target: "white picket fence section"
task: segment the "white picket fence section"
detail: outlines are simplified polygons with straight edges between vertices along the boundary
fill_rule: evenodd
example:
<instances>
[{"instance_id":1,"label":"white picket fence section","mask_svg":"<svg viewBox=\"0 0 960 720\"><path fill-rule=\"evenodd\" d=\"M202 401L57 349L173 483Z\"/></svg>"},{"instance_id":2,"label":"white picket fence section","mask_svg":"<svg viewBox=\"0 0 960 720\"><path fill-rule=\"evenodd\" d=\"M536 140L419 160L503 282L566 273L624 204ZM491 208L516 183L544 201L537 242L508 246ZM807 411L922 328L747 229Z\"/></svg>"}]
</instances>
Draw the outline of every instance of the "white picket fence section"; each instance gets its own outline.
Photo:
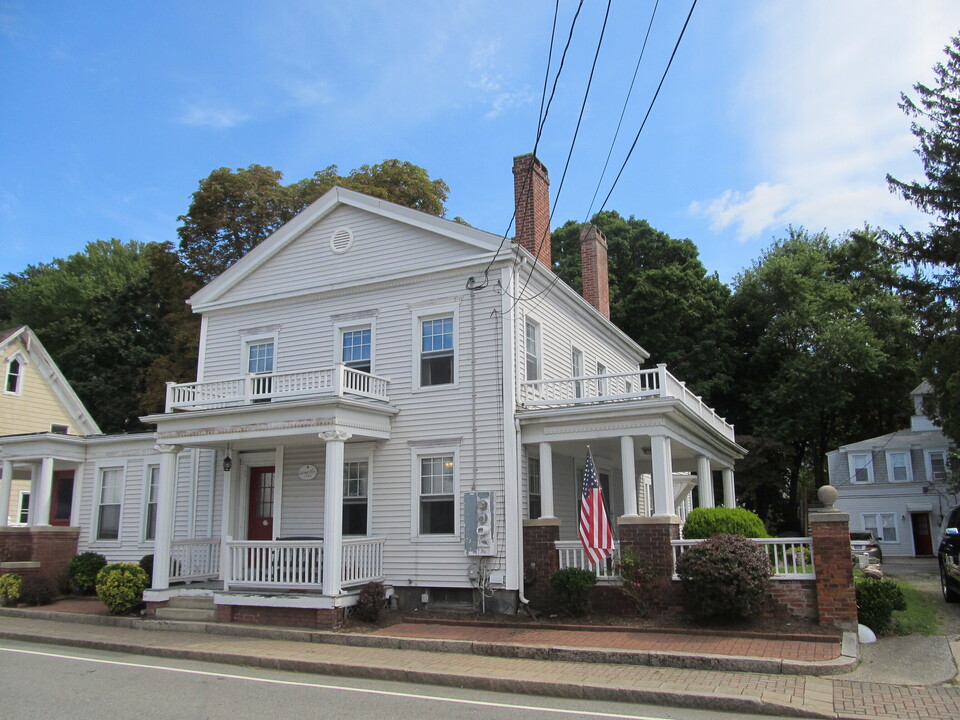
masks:
<instances>
[{"instance_id":1,"label":"white picket fence section","mask_svg":"<svg viewBox=\"0 0 960 720\"><path fill-rule=\"evenodd\" d=\"M559 555L559 569L577 568L593 572L596 576L599 583L610 583L619 582L619 577L615 567L619 559L619 543L615 544L614 554L601 563L592 563L586 555L579 539L575 541L556 541L555 546Z\"/></svg>"},{"instance_id":2,"label":"white picket fence section","mask_svg":"<svg viewBox=\"0 0 960 720\"><path fill-rule=\"evenodd\" d=\"M808 537L798 537L794 538L759 538L752 541L765 547L771 562L772 580L795 580L816 579L814 560L812 538ZM688 548L703 541L701 540L677 540L671 542L673 553L674 577L676 578L676 562Z\"/></svg>"},{"instance_id":3,"label":"white picket fence section","mask_svg":"<svg viewBox=\"0 0 960 720\"><path fill-rule=\"evenodd\" d=\"M170 581L198 581L215 579L219 578L220 562L220 538L203 538L205 539L177 540L171 542L170 553Z\"/></svg>"}]
</instances>

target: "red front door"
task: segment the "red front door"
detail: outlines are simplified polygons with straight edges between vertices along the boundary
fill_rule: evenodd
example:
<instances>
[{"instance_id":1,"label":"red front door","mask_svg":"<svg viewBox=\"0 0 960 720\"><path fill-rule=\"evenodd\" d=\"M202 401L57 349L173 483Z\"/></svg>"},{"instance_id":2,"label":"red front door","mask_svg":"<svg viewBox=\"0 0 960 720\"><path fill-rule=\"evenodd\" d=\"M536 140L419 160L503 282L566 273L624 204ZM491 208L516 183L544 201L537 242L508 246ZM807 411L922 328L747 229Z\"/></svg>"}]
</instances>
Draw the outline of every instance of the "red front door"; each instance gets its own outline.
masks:
<instances>
[{"instance_id":1,"label":"red front door","mask_svg":"<svg viewBox=\"0 0 960 720\"><path fill-rule=\"evenodd\" d=\"M74 470L54 471L51 493L51 497L49 521L50 525L59 526L69 526L71 517L74 482Z\"/></svg>"},{"instance_id":2,"label":"red front door","mask_svg":"<svg viewBox=\"0 0 960 720\"><path fill-rule=\"evenodd\" d=\"M911 513L915 552L916 556L933 556L933 549L929 515L926 513Z\"/></svg>"},{"instance_id":3,"label":"red front door","mask_svg":"<svg viewBox=\"0 0 960 720\"><path fill-rule=\"evenodd\" d=\"M275 475L275 469L272 465L268 467L255 467L250 469L250 486L247 540L269 541L273 540L273 518Z\"/></svg>"}]
</instances>

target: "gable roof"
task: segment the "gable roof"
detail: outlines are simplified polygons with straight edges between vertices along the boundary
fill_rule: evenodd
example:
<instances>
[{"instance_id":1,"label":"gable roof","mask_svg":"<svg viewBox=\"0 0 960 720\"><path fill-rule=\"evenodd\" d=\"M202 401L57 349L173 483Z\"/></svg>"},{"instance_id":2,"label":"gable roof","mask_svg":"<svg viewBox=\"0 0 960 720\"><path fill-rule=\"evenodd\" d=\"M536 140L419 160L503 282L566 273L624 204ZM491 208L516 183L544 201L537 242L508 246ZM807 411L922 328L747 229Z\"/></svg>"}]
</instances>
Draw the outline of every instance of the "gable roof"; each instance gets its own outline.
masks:
<instances>
[{"instance_id":1,"label":"gable roof","mask_svg":"<svg viewBox=\"0 0 960 720\"><path fill-rule=\"evenodd\" d=\"M0 354L19 341L22 345L25 353L46 381L50 389L72 417L80 433L84 435L101 434L101 430L47 351L32 330L27 325L0 330Z\"/></svg>"},{"instance_id":2,"label":"gable roof","mask_svg":"<svg viewBox=\"0 0 960 720\"><path fill-rule=\"evenodd\" d=\"M441 218L394 203L340 187L334 187L279 229L221 274L212 280L191 297L188 301L194 307L215 303L250 275L260 266L274 256L339 207L352 207L439 235L462 244L482 255L495 253L501 244L502 237L459 223Z\"/></svg>"}]
</instances>

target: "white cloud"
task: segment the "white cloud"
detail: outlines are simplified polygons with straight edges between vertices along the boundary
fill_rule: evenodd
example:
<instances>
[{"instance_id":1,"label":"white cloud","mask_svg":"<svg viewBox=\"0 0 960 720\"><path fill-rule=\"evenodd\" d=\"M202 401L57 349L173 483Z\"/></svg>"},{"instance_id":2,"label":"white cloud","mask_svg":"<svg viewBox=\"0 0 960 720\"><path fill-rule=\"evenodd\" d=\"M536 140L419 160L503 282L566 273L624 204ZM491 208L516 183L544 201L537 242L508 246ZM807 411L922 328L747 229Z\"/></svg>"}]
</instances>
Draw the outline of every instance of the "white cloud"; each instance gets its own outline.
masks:
<instances>
[{"instance_id":1,"label":"white cloud","mask_svg":"<svg viewBox=\"0 0 960 720\"><path fill-rule=\"evenodd\" d=\"M790 224L838 232L868 223L887 226L920 221L919 213L887 190L886 173L905 179L919 176L921 168L912 150L916 142L909 131L909 121L897 107L900 91L910 91L913 83L932 80L931 66L942 58L942 48L960 25L960 4L937 1L907 4L889 0L840 3L821 1L797 4L781 0L764 3L753 20L752 34L760 39L754 54L743 56L742 85L737 93L735 121L741 124L747 148L743 163L752 189L730 188L712 198L691 203L690 212L709 218L712 230L734 227L741 242Z\"/></svg>"},{"instance_id":2,"label":"white cloud","mask_svg":"<svg viewBox=\"0 0 960 720\"><path fill-rule=\"evenodd\" d=\"M184 112L179 119L180 124L218 129L224 129L233 127L249 119L250 117L232 108L220 108L204 107L193 104L188 104Z\"/></svg>"}]
</instances>

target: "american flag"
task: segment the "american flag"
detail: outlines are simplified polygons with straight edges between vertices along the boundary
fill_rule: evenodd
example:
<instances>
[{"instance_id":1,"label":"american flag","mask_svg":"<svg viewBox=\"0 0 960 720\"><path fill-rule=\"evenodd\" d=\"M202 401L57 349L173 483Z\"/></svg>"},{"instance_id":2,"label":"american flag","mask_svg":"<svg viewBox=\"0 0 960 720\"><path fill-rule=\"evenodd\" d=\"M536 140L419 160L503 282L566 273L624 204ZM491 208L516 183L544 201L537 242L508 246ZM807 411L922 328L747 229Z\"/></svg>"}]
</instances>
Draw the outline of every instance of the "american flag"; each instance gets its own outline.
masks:
<instances>
[{"instance_id":1,"label":"american flag","mask_svg":"<svg viewBox=\"0 0 960 720\"><path fill-rule=\"evenodd\" d=\"M613 535L604 507L602 490L597 480L597 471L589 448L584 471L583 486L580 513L579 535L585 552L592 563L596 564L612 554L614 549Z\"/></svg>"}]
</instances>

